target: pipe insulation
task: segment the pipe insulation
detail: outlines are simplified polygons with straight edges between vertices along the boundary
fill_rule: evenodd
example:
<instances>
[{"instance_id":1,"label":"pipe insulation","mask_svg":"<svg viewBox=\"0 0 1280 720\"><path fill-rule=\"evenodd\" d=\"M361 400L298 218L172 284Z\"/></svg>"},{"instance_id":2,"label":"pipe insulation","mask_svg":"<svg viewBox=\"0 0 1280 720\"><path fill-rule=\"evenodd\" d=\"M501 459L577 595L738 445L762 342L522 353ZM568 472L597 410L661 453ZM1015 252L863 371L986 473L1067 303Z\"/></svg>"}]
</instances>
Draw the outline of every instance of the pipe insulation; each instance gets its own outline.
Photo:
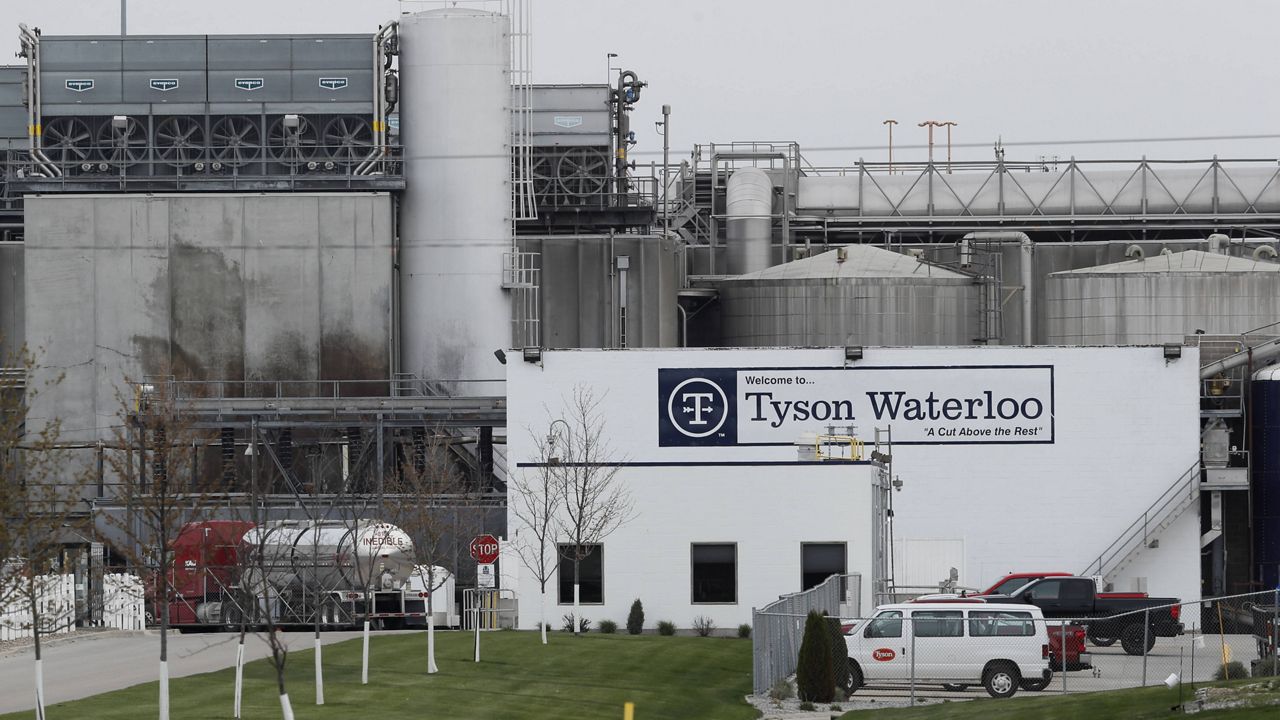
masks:
<instances>
[{"instance_id":1,"label":"pipe insulation","mask_svg":"<svg viewBox=\"0 0 1280 720\"><path fill-rule=\"evenodd\" d=\"M772 265L771 252L773 183L762 168L746 167L737 170L729 177L726 187L727 241L727 272L732 276L764 270Z\"/></svg>"}]
</instances>

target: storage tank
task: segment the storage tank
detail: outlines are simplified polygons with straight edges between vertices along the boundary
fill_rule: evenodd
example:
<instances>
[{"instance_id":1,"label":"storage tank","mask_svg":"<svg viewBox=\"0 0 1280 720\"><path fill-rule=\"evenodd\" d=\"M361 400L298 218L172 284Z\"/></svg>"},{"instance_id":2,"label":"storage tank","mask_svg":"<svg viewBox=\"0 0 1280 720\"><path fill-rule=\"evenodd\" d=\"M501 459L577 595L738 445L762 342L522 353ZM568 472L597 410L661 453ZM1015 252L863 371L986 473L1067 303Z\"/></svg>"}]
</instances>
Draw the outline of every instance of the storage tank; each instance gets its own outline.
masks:
<instances>
[{"instance_id":1,"label":"storage tank","mask_svg":"<svg viewBox=\"0 0 1280 720\"><path fill-rule=\"evenodd\" d=\"M399 370L437 380L501 378L502 374L493 351L512 346L510 299L502 287L504 255L511 251L511 139L508 16L465 8L448 8L407 15L400 20L401 119L400 136L404 151L406 184L401 212L401 354ZM497 386L458 385L453 388L462 393L496 394Z\"/></svg>"},{"instance_id":2,"label":"storage tank","mask_svg":"<svg viewBox=\"0 0 1280 720\"><path fill-rule=\"evenodd\" d=\"M1280 587L1280 366L1272 365L1254 373L1251 392L1252 410L1252 499L1257 579L1263 588Z\"/></svg>"},{"instance_id":3,"label":"storage tank","mask_svg":"<svg viewBox=\"0 0 1280 720\"><path fill-rule=\"evenodd\" d=\"M263 572L267 584L281 590L296 584L315 589L398 589L409 580L414 571L414 546L407 534L396 526L371 520L360 520L351 525L333 521L272 521L244 533L243 541L251 550L251 559L245 580L250 588L261 587L262 578L256 577L254 573ZM260 545L262 554L261 562L252 555Z\"/></svg>"},{"instance_id":4,"label":"storage tank","mask_svg":"<svg viewBox=\"0 0 1280 720\"><path fill-rule=\"evenodd\" d=\"M1280 315L1280 264L1196 250L1189 250L1097 266L1053 273L1047 277L1045 303L1047 344L1100 345L1182 343L1185 336L1201 331L1208 334L1237 334L1274 322Z\"/></svg>"},{"instance_id":5,"label":"storage tank","mask_svg":"<svg viewBox=\"0 0 1280 720\"><path fill-rule=\"evenodd\" d=\"M979 334L979 297L974 278L912 257L866 245L851 245L760 271L722 280L718 285L722 310L723 345L736 346L928 345L972 345Z\"/></svg>"}]
</instances>

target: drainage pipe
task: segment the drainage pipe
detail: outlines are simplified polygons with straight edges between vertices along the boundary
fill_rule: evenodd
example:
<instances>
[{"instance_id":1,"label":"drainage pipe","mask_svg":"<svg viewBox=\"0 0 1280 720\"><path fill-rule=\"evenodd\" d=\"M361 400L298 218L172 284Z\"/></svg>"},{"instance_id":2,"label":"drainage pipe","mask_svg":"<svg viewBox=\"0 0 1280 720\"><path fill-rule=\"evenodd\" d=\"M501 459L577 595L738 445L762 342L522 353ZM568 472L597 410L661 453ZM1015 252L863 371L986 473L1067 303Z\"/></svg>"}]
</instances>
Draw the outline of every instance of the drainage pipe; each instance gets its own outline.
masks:
<instances>
[{"instance_id":1,"label":"drainage pipe","mask_svg":"<svg viewBox=\"0 0 1280 720\"><path fill-rule=\"evenodd\" d=\"M1033 256L1034 244L1026 233L1015 231L983 231L966 234L961 240L960 254L962 259L971 258L975 241L992 244L1018 244L1021 250L1020 267L1023 295L1022 328L1022 345L1034 345L1032 336L1033 320Z\"/></svg>"}]
</instances>

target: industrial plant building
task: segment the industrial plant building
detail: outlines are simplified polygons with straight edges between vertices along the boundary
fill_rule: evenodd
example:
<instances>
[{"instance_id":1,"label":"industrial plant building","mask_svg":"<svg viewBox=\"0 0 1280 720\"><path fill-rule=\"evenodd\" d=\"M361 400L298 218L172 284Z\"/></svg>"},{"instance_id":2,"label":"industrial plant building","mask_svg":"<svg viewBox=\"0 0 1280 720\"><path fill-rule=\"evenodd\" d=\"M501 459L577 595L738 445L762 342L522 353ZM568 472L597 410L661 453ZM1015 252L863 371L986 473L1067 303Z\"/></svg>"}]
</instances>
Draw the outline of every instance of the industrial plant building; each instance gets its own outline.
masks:
<instances>
[{"instance_id":1,"label":"industrial plant building","mask_svg":"<svg viewBox=\"0 0 1280 720\"><path fill-rule=\"evenodd\" d=\"M948 581L977 588L1009 571L1064 571L1097 576L1112 588L1188 598L1274 587L1280 579L1280 458L1275 457L1279 387L1269 363L1280 339L1280 275L1274 236L1280 225L1280 174L1274 162L978 163L812 166L798 144L739 140L672 149L673 163L634 164L632 119L663 117L638 67L601 84L532 85L520 17L458 7L411 14L361 34L273 36L59 36L21 27L25 65L0 69L0 144L6 158L0 198L0 335L9 354L23 342L40 352L41 371L27 383L64 376L32 403L32 430L56 419L81 468L99 468L84 497L85 515L123 512L101 454L123 434L145 448L128 423L141 394L169 398L207 438L188 471L236 496L253 472L279 509L354 488L373 494L432 438L444 438L486 531L506 538L499 576L520 628L536 625L539 588L514 551L528 534L509 508L517 479L551 463L539 449L576 389L590 390L617 456L605 458L635 505L594 559L589 618L622 620L633 598L684 628L699 614L724 627L748 620L750 609L835 573L855 576L846 600L862 612L883 600ZM67 538L86 566L110 561L110 530L100 543ZM463 538L454 554L459 588L477 583ZM563 566L548 599L554 621L564 612ZM705 398L674 398L678 383L697 380ZM273 461L252 464L245 450L262 446Z\"/></svg>"}]
</instances>

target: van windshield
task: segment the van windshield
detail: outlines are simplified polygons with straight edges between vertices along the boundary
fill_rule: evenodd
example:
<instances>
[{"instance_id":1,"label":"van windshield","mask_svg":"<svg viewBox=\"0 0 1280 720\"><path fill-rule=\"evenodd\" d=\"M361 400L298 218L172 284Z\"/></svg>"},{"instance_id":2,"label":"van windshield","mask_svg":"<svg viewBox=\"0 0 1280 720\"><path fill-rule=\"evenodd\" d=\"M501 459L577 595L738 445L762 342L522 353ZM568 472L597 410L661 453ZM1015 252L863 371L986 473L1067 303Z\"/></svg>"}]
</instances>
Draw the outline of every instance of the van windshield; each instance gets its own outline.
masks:
<instances>
[{"instance_id":1,"label":"van windshield","mask_svg":"<svg viewBox=\"0 0 1280 720\"><path fill-rule=\"evenodd\" d=\"M902 613L898 611L884 611L869 622L864 634L865 638L896 638L902 636Z\"/></svg>"}]
</instances>

